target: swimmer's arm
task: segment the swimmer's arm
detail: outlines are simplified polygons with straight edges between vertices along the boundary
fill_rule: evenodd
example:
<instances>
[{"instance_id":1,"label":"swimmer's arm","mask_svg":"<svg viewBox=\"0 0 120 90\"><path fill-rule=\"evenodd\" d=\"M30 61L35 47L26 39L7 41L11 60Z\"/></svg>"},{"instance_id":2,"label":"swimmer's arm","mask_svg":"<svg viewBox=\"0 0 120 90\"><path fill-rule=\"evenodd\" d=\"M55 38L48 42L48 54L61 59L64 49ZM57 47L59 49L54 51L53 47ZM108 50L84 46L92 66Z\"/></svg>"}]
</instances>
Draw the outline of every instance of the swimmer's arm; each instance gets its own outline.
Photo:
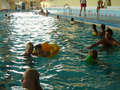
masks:
<instances>
[{"instance_id":1,"label":"swimmer's arm","mask_svg":"<svg viewBox=\"0 0 120 90\"><path fill-rule=\"evenodd\" d=\"M102 44L102 40L98 41L97 43L93 44L92 45L87 48L90 49L94 47L100 45L98 44Z\"/></svg>"},{"instance_id":2,"label":"swimmer's arm","mask_svg":"<svg viewBox=\"0 0 120 90\"><path fill-rule=\"evenodd\" d=\"M120 46L120 42L119 42L115 40L114 43L114 45Z\"/></svg>"}]
</instances>

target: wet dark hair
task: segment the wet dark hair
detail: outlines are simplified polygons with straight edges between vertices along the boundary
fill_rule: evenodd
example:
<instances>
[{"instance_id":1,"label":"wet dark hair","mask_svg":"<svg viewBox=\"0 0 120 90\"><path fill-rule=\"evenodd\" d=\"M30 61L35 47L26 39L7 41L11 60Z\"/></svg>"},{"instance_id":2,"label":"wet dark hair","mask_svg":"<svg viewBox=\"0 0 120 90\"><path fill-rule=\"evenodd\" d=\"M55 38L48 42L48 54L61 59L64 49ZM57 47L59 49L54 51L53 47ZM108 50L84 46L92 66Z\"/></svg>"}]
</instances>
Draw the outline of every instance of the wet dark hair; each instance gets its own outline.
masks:
<instances>
[{"instance_id":1,"label":"wet dark hair","mask_svg":"<svg viewBox=\"0 0 120 90\"><path fill-rule=\"evenodd\" d=\"M35 49L42 48L42 46L43 45L39 44L34 47Z\"/></svg>"},{"instance_id":2,"label":"wet dark hair","mask_svg":"<svg viewBox=\"0 0 120 90\"><path fill-rule=\"evenodd\" d=\"M33 84L34 82L36 86L38 84L39 86L39 77L40 75L38 71L34 69L29 68L27 69L26 70L27 75L31 75L30 76L29 78L33 80Z\"/></svg>"},{"instance_id":3,"label":"wet dark hair","mask_svg":"<svg viewBox=\"0 0 120 90\"><path fill-rule=\"evenodd\" d=\"M93 28L96 28L96 25L94 24L92 24Z\"/></svg>"},{"instance_id":4,"label":"wet dark hair","mask_svg":"<svg viewBox=\"0 0 120 90\"><path fill-rule=\"evenodd\" d=\"M106 25L105 24L101 24L101 28L104 29L106 28Z\"/></svg>"},{"instance_id":5,"label":"wet dark hair","mask_svg":"<svg viewBox=\"0 0 120 90\"><path fill-rule=\"evenodd\" d=\"M57 19L61 18L58 16L60 15L55 16L57 17Z\"/></svg>"},{"instance_id":6,"label":"wet dark hair","mask_svg":"<svg viewBox=\"0 0 120 90\"><path fill-rule=\"evenodd\" d=\"M74 21L74 18L71 18L71 21Z\"/></svg>"},{"instance_id":7,"label":"wet dark hair","mask_svg":"<svg viewBox=\"0 0 120 90\"><path fill-rule=\"evenodd\" d=\"M40 55L42 52L42 46L43 45L39 44L34 47L36 52L35 55Z\"/></svg>"},{"instance_id":8,"label":"wet dark hair","mask_svg":"<svg viewBox=\"0 0 120 90\"><path fill-rule=\"evenodd\" d=\"M107 33L108 31L111 35L112 37L113 33L112 29L108 28L106 31Z\"/></svg>"},{"instance_id":9,"label":"wet dark hair","mask_svg":"<svg viewBox=\"0 0 120 90\"><path fill-rule=\"evenodd\" d=\"M7 14L4 15L7 16Z\"/></svg>"},{"instance_id":10,"label":"wet dark hair","mask_svg":"<svg viewBox=\"0 0 120 90\"><path fill-rule=\"evenodd\" d=\"M93 56L91 57L96 58L97 58L98 54L96 50L92 50Z\"/></svg>"}]
</instances>

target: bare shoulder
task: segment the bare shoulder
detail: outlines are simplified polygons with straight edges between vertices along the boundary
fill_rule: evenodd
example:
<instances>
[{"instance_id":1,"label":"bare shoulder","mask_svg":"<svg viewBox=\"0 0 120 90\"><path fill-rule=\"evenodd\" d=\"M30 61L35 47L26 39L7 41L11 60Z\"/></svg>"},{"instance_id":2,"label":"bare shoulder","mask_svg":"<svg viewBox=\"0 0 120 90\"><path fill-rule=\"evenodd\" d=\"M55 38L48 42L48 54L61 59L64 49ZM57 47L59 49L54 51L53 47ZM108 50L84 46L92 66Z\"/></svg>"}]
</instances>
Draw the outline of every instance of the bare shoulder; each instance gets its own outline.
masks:
<instances>
[{"instance_id":1,"label":"bare shoulder","mask_svg":"<svg viewBox=\"0 0 120 90\"><path fill-rule=\"evenodd\" d=\"M112 43L115 45L120 46L120 42L114 39L113 38Z\"/></svg>"}]
</instances>

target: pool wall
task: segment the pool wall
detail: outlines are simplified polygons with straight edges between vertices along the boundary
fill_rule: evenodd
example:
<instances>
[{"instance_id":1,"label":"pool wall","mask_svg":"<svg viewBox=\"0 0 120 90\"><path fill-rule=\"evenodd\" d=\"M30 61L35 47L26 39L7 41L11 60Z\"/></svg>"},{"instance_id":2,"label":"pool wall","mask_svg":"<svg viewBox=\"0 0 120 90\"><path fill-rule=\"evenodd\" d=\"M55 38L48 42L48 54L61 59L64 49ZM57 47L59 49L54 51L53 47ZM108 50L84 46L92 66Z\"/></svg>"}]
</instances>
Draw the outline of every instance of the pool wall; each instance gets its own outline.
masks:
<instances>
[{"instance_id":1,"label":"pool wall","mask_svg":"<svg viewBox=\"0 0 120 90\"><path fill-rule=\"evenodd\" d=\"M62 8L64 7L58 8L59 7L51 8L45 8L49 10L51 14L59 15L61 16L70 18L73 17L75 18L75 20L87 22L90 22L99 24L103 23L110 26L120 28L120 18L119 20L120 16L120 9L112 8L101 9L99 13L99 17L98 15L97 17L96 10L95 8L87 8L86 12L86 16L83 15L83 11L82 14L82 16L79 16L80 10L80 8L78 8L66 6L67 7Z\"/></svg>"},{"instance_id":2,"label":"pool wall","mask_svg":"<svg viewBox=\"0 0 120 90\"><path fill-rule=\"evenodd\" d=\"M46 0L46 3L41 3L41 6L43 6L43 4L46 4L46 6L51 7L55 7L64 6L65 4L69 4L71 6L79 7L80 5L80 0ZM97 1L99 0L87 0L87 7L93 6L97 7ZM120 6L120 2L117 0L111 0L111 4L112 8L114 6ZM109 0L103 0L104 3L107 3L105 2Z\"/></svg>"}]
</instances>

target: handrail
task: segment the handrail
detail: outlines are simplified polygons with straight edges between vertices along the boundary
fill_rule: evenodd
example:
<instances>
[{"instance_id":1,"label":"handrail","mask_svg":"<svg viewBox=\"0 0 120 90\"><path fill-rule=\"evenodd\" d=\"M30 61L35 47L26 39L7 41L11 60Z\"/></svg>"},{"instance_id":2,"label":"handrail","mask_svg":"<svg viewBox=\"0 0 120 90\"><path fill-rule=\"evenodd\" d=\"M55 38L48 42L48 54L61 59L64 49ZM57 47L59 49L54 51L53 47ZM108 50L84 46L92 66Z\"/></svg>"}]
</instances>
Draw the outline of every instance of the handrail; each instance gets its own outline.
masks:
<instances>
[{"instance_id":1,"label":"handrail","mask_svg":"<svg viewBox=\"0 0 120 90\"><path fill-rule=\"evenodd\" d=\"M64 6L64 8L69 7L70 7L70 5L66 3Z\"/></svg>"},{"instance_id":2,"label":"handrail","mask_svg":"<svg viewBox=\"0 0 120 90\"><path fill-rule=\"evenodd\" d=\"M68 9L69 11L69 15L72 15L72 9L71 9L69 4L66 3L64 6L64 9ZM64 10L64 15L66 13Z\"/></svg>"}]
</instances>

